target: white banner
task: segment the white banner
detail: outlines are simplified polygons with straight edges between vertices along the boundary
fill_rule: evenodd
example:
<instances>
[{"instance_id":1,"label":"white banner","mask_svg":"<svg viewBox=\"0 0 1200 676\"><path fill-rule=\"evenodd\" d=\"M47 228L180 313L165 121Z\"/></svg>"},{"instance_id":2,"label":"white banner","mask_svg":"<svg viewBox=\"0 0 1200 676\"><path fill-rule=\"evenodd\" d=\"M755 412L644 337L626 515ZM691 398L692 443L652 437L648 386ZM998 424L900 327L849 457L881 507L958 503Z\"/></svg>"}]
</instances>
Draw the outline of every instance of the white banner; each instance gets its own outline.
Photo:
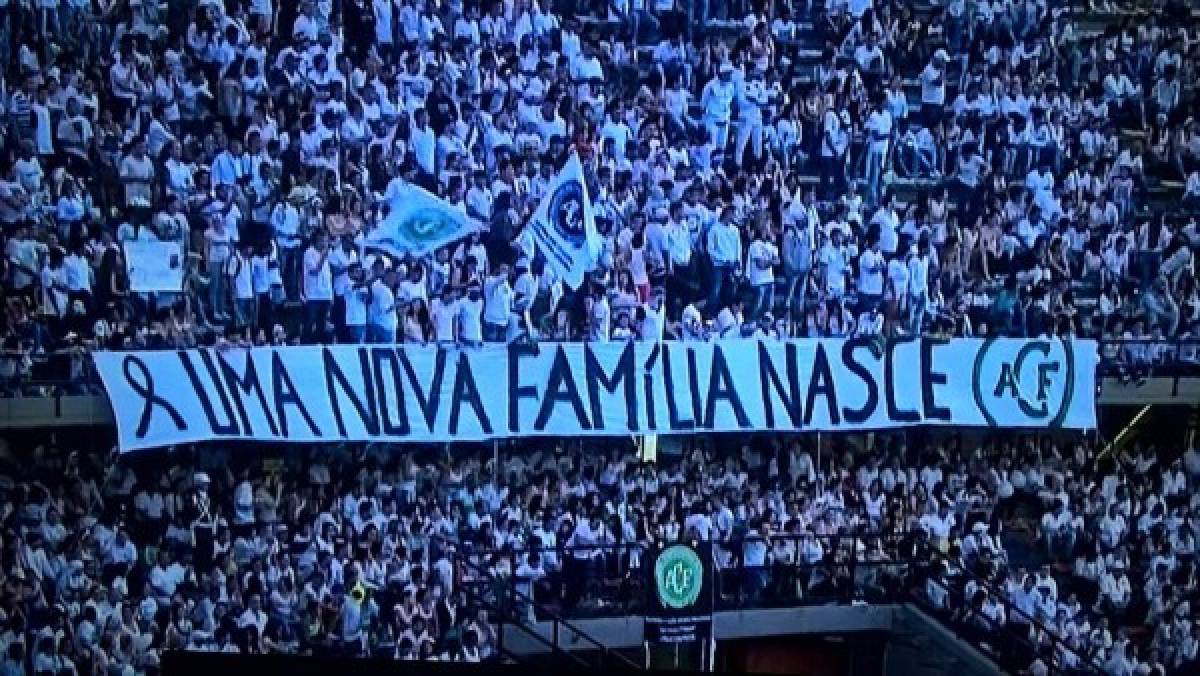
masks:
<instances>
[{"instance_id":1,"label":"white banner","mask_svg":"<svg viewBox=\"0 0 1200 676\"><path fill-rule=\"evenodd\" d=\"M178 242L160 241L128 241L123 244L127 273L130 284L130 290L134 292L178 292L182 290L184 270L184 262L181 247Z\"/></svg>"},{"instance_id":2,"label":"white banner","mask_svg":"<svg viewBox=\"0 0 1200 676\"><path fill-rule=\"evenodd\" d=\"M714 343L573 343L520 346L489 345L479 349L449 350L428 346L317 346L214 350L103 352L93 355L114 409L122 451L189 442L234 439L295 442L364 441L469 441L500 437L674 434L702 431L737 432L889 429L913 425L1094 428L1097 351L1094 341L983 339L938 340L799 339L787 342L725 341Z\"/></svg>"}]
</instances>

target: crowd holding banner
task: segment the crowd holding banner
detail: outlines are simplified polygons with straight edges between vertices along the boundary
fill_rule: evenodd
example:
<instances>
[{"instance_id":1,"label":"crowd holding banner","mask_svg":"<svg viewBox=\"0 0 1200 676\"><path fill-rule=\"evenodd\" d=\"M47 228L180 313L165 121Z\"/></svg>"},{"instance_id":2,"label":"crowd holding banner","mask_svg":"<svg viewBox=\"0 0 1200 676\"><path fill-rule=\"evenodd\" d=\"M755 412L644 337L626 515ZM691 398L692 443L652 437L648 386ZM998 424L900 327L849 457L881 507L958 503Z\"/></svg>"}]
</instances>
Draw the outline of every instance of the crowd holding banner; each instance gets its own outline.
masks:
<instances>
[{"instance_id":1,"label":"crowd holding banner","mask_svg":"<svg viewBox=\"0 0 1200 676\"><path fill-rule=\"evenodd\" d=\"M1099 435L1058 432L1095 426L1095 338L1111 375L1142 380L1159 369L1177 339L1180 369L1198 368L1200 222L1200 40L1189 0L810 1L586 3L539 0L167 0L0 0L0 397L93 392L92 353L118 418L118 450L172 449L108 455L107 429L0 443L0 531L6 556L0 600L0 674L157 674L165 651L202 650L482 661L502 652L493 617L464 595L466 561L573 618L589 585L608 603L624 595L614 572L642 567L656 596L647 638L695 640L737 569L736 594L791 606L840 581L796 568L841 569L849 532L877 558L872 533L926 543L889 598L927 597L935 616L1000 649L997 628L1027 635L1033 648L1000 667L1006 672L1144 674L1200 674L1200 453L1173 440L1109 450ZM452 441L505 437L502 451ZM812 430L888 430L892 433L796 434Z\"/></svg>"},{"instance_id":2,"label":"crowd holding banner","mask_svg":"<svg viewBox=\"0 0 1200 676\"><path fill-rule=\"evenodd\" d=\"M590 436L717 431L783 431L888 429L919 424L1089 429L1096 426L1094 389L1097 354L1094 341L979 339L952 340L799 339L791 341L568 343L489 345L476 349L449 350L431 346L304 346L243 349L96 353L95 360L115 411L122 450L219 439L313 442L336 440L377 441L462 441L514 436Z\"/></svg>"}]
</instances>

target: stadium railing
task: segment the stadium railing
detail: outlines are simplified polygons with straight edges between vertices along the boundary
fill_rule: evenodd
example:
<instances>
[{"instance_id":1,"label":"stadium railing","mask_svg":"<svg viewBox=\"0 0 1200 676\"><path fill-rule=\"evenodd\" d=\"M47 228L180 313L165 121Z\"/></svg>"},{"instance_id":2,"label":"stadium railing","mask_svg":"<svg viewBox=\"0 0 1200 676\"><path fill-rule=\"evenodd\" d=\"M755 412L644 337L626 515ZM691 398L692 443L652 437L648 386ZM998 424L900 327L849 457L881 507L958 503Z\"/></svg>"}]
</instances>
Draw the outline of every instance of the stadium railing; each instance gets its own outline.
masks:
<instances>
[{"instance_id":1,"label":"stadium railing","mask_svg":"<svg viewBox=\"0 0 1200 676\"><path fill-rule=\"evenodd\" d=\"M896 534L867 533L840 535L779 535L735 538L714 544L714 611L742 610L836 604L913 603L1012 674L1026 671L1039 654L1052 674L1101 673L1096 657L1073 648L1040 620L1023 612L1000 590L975 573L954 563L920 538ZM538 548L543 561L555 562L544 576L533 579L513 575L491 579L516 591L512 597L524 606L520 612L539 617L545 612L577 619L644 614L653 588L646 570L647 546L639 542ZM971 581L1004 607L1005 623L992 622L963 593ZM762 545L768 553L766 566L745 565L747 549ZM532 550L519 548L511 553L515 570ZM953 580L941 580L936 573L944 565L956 571ZM940 588L944 603L936 605L929 587ZM475 555L468 549L461 552L468 557ZM490 551L493 562L499 554Z\"/></svg>"},{"instance_id":2,"label":"stadium railing","mask_svg":"<svg viewBox=\"0 0 1200 676\"><path fill-rule=\"evenodd\" d=\"M1038 619L1021 610L1005 593L967 567L957 565L937 549L929 548L925 559L927 564L917 570L909 589L909 599L964 640L974 645L1010 673L1025 673L1039 655L1051 673L1066 674L1103 673L1103 667L1092 654L1082 652L1067 644L1064 639ZM973 582L978 596L980 590L1003 607L1005 622L995 621L976 607L974 598L966 598L966 587ZM940 590L947 602L939 607L931 600L930 587ZM954 581L941 579L934 573L942 566L955 572Z\"/></svg>"},{"instance_id":3,"label":"stadium railing","mask_svg":"<svg viewBox=\"0 0 1200 676\"><path fill-rule=\"evenodd\" d=\"M518 589L512 581L504 579L473 560L472 556L455 556L460 573L462 589L467 592L469 599L487 612L498 625L498 641L497 651L501 656L520 663L521 657L504 646L505 630L513 631L547 649L555 666L564 667L582 667L589 670L615 669L619 671L638 671L643 667L588 635L585 631L554 610L539 603ZM550 623L550 638L544 637L535 625L538 620ZM570 635L571 650L564 649L564 637Z\"/></svg>"},{"instance_id":4,"label":"stadium railing","mask_svg":"<svg viewBox=\"0 0 1200 676\"><path fill-rule=\"evenodd\" d=\"M912 561L899 556L901 535L799 535L787 534L768 537L750 536L713 543L714 570L713 591L714 610L734 610L865 601L882 602L901 598L903 582ZM542 607L556 608L568 617L614 617L642 613L647 606L647 595L652 592L645 568L646 544L628 542L568 547L538 548L546 574L535 579L519 577L515 572L532 550L522 549L513 551L513 574L508 578L511 585L523 588L522 594L538 600ZM765 547L764 565L747 565L747 557L758 560L750 550Z\"/></svg>"},{"instance_id":5,"label":"stadium railing","mask_svg":"<svg viewBox=\"0 0 1200 676\"><path fill-rule=\"evenodd\" d=\"M1134 378L1200 376L1200 338L1187 338L1172 340L1132 339L1104 339L1099 342L1100 361L1098 374L1103 377Z\"/></svg>"}]
</instances>

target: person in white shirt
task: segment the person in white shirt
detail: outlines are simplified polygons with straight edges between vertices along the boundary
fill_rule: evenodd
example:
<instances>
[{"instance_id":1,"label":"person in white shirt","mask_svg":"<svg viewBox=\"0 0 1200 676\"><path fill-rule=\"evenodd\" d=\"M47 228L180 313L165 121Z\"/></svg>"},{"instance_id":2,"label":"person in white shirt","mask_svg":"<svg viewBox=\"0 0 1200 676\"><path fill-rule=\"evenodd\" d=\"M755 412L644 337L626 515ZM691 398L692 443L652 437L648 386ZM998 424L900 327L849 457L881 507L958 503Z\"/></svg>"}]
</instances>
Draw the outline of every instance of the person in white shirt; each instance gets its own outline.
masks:
<instances>
[{"instance_id":1,"label":"person in white shirt","mask_svg":"<svg viewBox=\"0 0 1200 676\"><path fill-rule=\"evenodd\" d=\"M473 282L468 285L466 295L458 301L458 316L457 320L458 332L458 341L464 345L474 347L480 346L484 343L483 328L483 322L484 302L482 288L478 282Z\"/></svg>"},{"instance_id":2,"label":"person in white shirt","mask_svg":"<svg viewBox=\"0 0 1200 676\"><path fill-rule=\"evenodd\" d=\"M729 206L722 211L720 219L710 227L706 240L707 248L711 261L710 283L705 311L713 315L723 307L727 296L732 295L737 271L741 264L742 252L741 232L733 222L735 215L734 207Z\"/></svg>"},{"instance_id":3,"label":"person in white shirt","mask_svg":"<svg viewBox=\"0 0 1200 676\"><path fill-rule=\"evenodd\" d=\"M331 250L328 238L324 231L319 231L310 246L305 252L303 262L303 281L304 315L301 331L301 341L306 344L321 343L326 341L326 325L332 303L333 294L332 269L329 259Z\"/></svg>"},{"instance_id":4,"label":"person in white shirt","mask_svg":"<svg viewBox=\"0 0 1200 676\"><path fill-rule=\"evenodd\" d=\"M736 92L736 87L733 81L733 66L728 62L722 62L718 70L718 76L707 83L701 92L701 104L703 111L703 122L708 134L708 140L717 150L724 150L728 141L729 126L733 102Z\"/></svg>"},{"instance_id":5,"label":"person in white shirt","mask_svg":"<svg viewBox=\"0 0 1200 676\"><path fill-rule=\"evenodd\" d=\"M398 322L395 291L396 281L396 268L389 268L384 272L382 260L377 260L374 270L374 279L370 282L367 300L367 338L369 343L386 344L395 344Z\"/></svg>"},{"instance_id":6,"label":"person in white shirt","mask_svg":"<svg viewBox=\"0 0 1200 676\"><path fill-rule=\"evenodd\" d=\"M921 517L920 524L929 534L931 543L940 550L945 551L949 544L950 535L957 523L955 515L951 512L949 504L943 502L938 505L937 512L931 511Z\"/></svg>"},{"instance_id":7,"label":"person in white shirt","mask_svg":"<svg viewBox=\"0 0 1200 676\"><path fill-rule=\"evenodd\" d=\"M819 154L820 158L821 198L827 200L835 199L835 191L840 190L844 184L846 159L850 136L850 116L847 110L839 111L831 107L825 111L822 123L822 134Z\"/></svg>"},{"instance_id":8,"label":"person in white shirt","mask_svg":"<svg viewBox=\"0 0 1200 676\"><path fill-rule=\"evenodd\" d=\"M370 293L368 284L365 279L365 273L360 262L355 261L350 264L347 274L348 283L343 286L340 296L344 310L342 339L348 343L359 344L365 341L367 333L368 298Z\"/></svg>"},{"instance_id":9,"label":"person in white shirt","mask_svg":"<svg viewBox=\"0 0 1200 676\"><path fill-rule=\"evenodd\" d=\"M859 313L868 313L879 309L883 298L884 282L886 267L885 259L881 250L880 239L876 234L869 237L867 249L860 255L858 262L858 283Z\"/></svg>"},{"instance_id":10,"label":"person in white shirt","mask_svg":"<svg viewBox=\"0 0 1200 676\"><path fill-rule=\"evenodd\" d=\"M483 318L483 339L488 342L503 342L507 339L508 327L513 308L514 298L514 292L510 282L510 271L507 264L501 264L497 269L494 275L488 277L483 286L484 305Z\"/></svg>"},{"instance_id":11,"label":"person in white shirt","mask_svg":"<svg viewBox=\"0 0 1200 676\"><path fill-rule=\"evenodd\" d=\"M1074 547L1077 535L1077 524L1075 519L1062 501L1058 501L1052 511L1046 513L1041 520L1040 533L1049 556L1064 559L1068 558Z\"/></svg>"},{"instance_id":12,"label":"person in white shirt","mask_svg":"<svg viewBox=\"0 0 1200 676\"><path fill-rule=\"evenodd\" d=\"M207 270L209 278L209 297L212 320L220 322L226 319L225 311L226 301L227 279L225 272L225 265L233 253L234 246L231 234L226 227L224 219L215 214L208 215L209 227L205 232Z\"/></svg>"},{"instance_id":13,"label":"person in white shirt","mask_svg":"<svg viewBox=\"0 0 1200 676\"><path fill-rule=\"evenodd\" d=\"M152 188L155 175L155 163L147 156L145 141L139 136L134 142L130 154L123 158L120 165L120 178L125 186L125 197L127 206L133 208L149 208L152 200Z\"/></svg>"},{"instance_id":14,"label":"person in white shirt","mask_svg":"<svg viewBox=\"0 0 1200 676\"><path fill-rule=\"evenodd\" d=\"M931 263L930 245L927 236L920 239L916 252L909 256L907 264L909 275L908 280L909 300L908 329L912 335L919 335L923 325L924 316L927 308L929 297L929 278Z\"/></svg>"},{"instance_id":15,"label":"person in white shirt","mask_svg":"<svg viewBox=\"0 0 1200 676\"><path fill-rule=\"evenodd\" d=\"M256 312L251 259L253 251L252 245L244 241L233 253L226 262L224 271L229 279L229 285L233 292L234 323L237 328L246 331L250 335L257 316Z\"/></svg>"},{"instance_id":16,"label":"person in white shirt","mask_svg":"<svg viewBox=\"0 0 1200 676\"><path fill-rule=\"evenodd\" d=\"M666 318L664 294L662 290L655 290L652 294L650 300L637 310L640 324L638 335L641 341L655 342L663 340Z\"/></svg>"},{"instance_id":17,"label":"person in white shirt","mask_svg":"<svg viewBox=\"0 0 1200 676\"><path fill-rule=\"evenodd\" d=\"M611 329L612 313L608 298L603 288L598 288L594 294L585 299L585 309L587 313L587 320L588 324L587 339L594 342L608 342L611 335Z\"/></svg>"},{"instance_id":18,"label":"person in white shirt","mask_svg":"<svg viewBox=\"0 0 1200 676\"><path fill-rule=\"evenodd\" d=\"M919 79L921 87L921 114L922 122L925 127L931 127L940 122L944 110L946 90L945 80L948 55L945 49L938 49L934 54L931 61L920 74Z\"/></svg>"},{"instance_id":19,"label":"person in white shirt","mask_svg":"<svg viewBox=\"0 0 1200 676\"><path fill-rule=\"evenodd\" d=\"M818 253L818 263L821 273L821 291L826 300L841 299L845 294L847 276L849 272L849 254L843 242L842 229L835 229L830 232L829 240L824 244Z\"/></svg>"},{"instance_id":20,"label":"person in white shirt","mask_svg":"<svg viewBox=\"0 0 1200 676\"><path fill-rule=\"evenodd\" d=\"M769 228L763 228L757 234L748 249L746 265L747 279L754 293L747 317L751 322L764 314L773 311L775 286L774 269L780 262L779 251L774 242L774 235Z\"/></svg>"},{"instance_id":21,"label":"person in white shirt","mask_svg":"<svg viewBox=\"0 0 1200 676\"><path fill-rule=\"evenodd\" d=\"M765 82L765 73L757 63L750 76L740 81L737 87L738 126L734 149L734 163L743 167L747 145L752 144L753 156L756 162L762 157L763 137L763 110L770 102L770 93Z\"/></svg>"},{"instance_id":22,"label":"person in white shirt","mask_svg":"<svg viewBox=\"0 0 1200 676\"><path fill-rule=\"evenodd\" d=\"M430 176L436 175L436 136L434 131L429 125L427 111L423 108L419 108L414 112L412 129L410 131L410 144L418 165L422 172Z\"/></svg>"},{"instance_id":23,"label":"person in white shirt","mask_svg":"<svg viewBox=\"0 0 1200 676\"><path fill-rule=\"evenodd\" d=\"M1102 84L1104 101L1114 109L1114 119L1119 119L1129 120L1139 128L1145 128L1145 112L1142 99L1142 90L1140 85L1136 85L1120 64L1116 61L1111 61L1107 67L1108 71L1103 80Z\"/></svg>"},{"instance_id":24,"label":"person in white shirt","mask_svg":"<svg viewBox=\"0 0 1200 676\"><path fill-rule=\"evenodd\" d=\"M1123 613L1128 606L1132 599L1132 590L1130 581L1122 564L1118 563L1100 576L1099 589L1099 596L1096 607L1106 613Z\"/></svg>"},{"instance_id":25,"label":"person in white shirt","mask_svg":"<svg viewBox=\"0 0 1200 676\"><path fill-rule=\"evenodd\" d=\"M458 334L459 301L456 297L454 288L446 284L441 291L441 295L432 299L429 305L430 317L434 329L433 333L434 339L439 345L449 346L456 345Z\"/></svg>"},{"instance_id":26,"label":"person in white shirt","mask_svg":"<svg viewBox=\"0 0 1200 676\"><path fill-rule=\"evenodd\" d=\"M877 204L880 193L880 185L893 131L893 118L886 106L886 98L879 94L874 109L869 115L865 124L865 131L867 135L867 152L865 158L864 174L866 185L866 200L871 204Z\"/></svg>"}]
</instances>

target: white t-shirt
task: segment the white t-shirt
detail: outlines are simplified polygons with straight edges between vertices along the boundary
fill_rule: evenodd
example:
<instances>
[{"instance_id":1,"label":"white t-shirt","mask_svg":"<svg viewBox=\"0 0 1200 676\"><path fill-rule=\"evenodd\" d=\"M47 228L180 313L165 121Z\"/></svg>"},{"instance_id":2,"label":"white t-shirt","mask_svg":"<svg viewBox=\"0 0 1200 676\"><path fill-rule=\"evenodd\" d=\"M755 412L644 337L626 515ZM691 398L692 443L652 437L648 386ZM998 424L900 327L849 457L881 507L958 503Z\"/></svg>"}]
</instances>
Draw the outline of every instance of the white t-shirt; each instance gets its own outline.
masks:
<instances>
[{"instance_id":1,"label":"white t-shirt","mask_svg":"<svg viewBox=\"0 0 1200 676\"><path fill-rule=\"evenodd\" d=\"M458 309L459 327L461 338L465 341L477 343L482 342L483 338L482 331L482 318L484 303L482 298L475 300L467 297L458 301Z\"/></svg>"},{"instance_id":2,"label":"white t-shirt","mask_svg":"<svg viewBox=\"0 0 1200 676\"><path fill-rule=\"evenodd\" d=\"M871 112L866 122L865 128L869 134L870 144L872 149L878 151L885 151L891 135L893 127L893 121L891 113L885 110Z\"/></svg>"},{"instance_id":3,"label":"white t-shirt","mask_svg":"<svg viewBox=\"0 0 1200 676\"><path fill-rule=\"evenodd\" d=\"M591 312L591 330L590 339L599 342L608 342L610 335L611 312L607 298L600 298L593 305Z\"/></svg>"},{"instance_id":4,"label":"white t-shirt","mask_svg":"<svg viewBox=\"0 0 1200 676\"><path fill-rule=\"evenodd\" d=\"M226 274L232 278L232 286L236 300L250 300L254 298L252 267L250 261L237 254L228 259L225 266Z\"/></svg>"},{"instance_id":5,"label":"white t-shirt","mask_svg":"<svg viewBox=\"0 0 1200 676\"><path fill-rule=\"evenodd\" d=\"M930 63L925 68L920 75L921 89L921 100L923 104L936 105L945 105L945 72Z\"/></svg>"},{"instance_id":6,"label":"white t-shirt","mask_svg":"<svg viewBox=\"0 0 1200 676\"><path fill-rule=\"evenodd\" d=\"M930 261L928 257L914 256L908 261L909 279L909 289L911 294L915 296L920 296L927 295L928 289L928 274Z\"/></svg>"},{"instance_id":7,"label":"white t-shirt","mask_svg":"<svg viewBox=\"0 0 1200 676\"><path fill-rule=\"evenodd\" d=\"M53 138L54 130L52 130L51 115L49 108L45 105L35 102L32 106L32 113L36 123L35 134L35 141L38 153L42 155L54 154Z\"/></svg>"},{"instance_id":8,"label":"white t-shirt","mask_svg":"<svg viewBox=\"0 0 1200 676\"><path fill-rule=\"evenodd\" d=\"M492 283L487 290L487 300L484 310L484 319L491 324L507 325L512 307L514 293L506 278Z\"/></svg>"},{"instance_id":9,"label":"white t-shirt","mask_svg":"<svg viewBox=\"0 0 1200 676\"><path fill-rule=\"evenodd\" d=\"M859 272L858 291L865 294L882 295L884 282L885 261L882 254L871 249L868 249L862 253L859 259Z\"/></svg>"},{"instance_id":10,"label":"white t-shirt","mask_svg":"<svg viewBox=\"0 0 1200 676\"><path fill-rule=\"evenodd\" d=\"M826 287L829 291L836 292L844 291L845 285L845 277L848 267L848 263L844 248L828 244L821 249L819 256L820 263L824 266Z\"/></svg>"},{"instance_id":11,"label":"white t-shirt","mask_svg":"<svg viewBox=\"0 0 1200 676\"><path fill-rule=\"evenodd\" d=\"M665 308L656 310L648 303L643 305L643 310L645 314L641 327L640 334L641 339L647 341L660 341L663 337L665 322Z\"/></svg>"},{"instance_id":12,"label":"white t-shirt","mask_svg":"<svg viewBox=\"0 0 1200 676\"><path fill-rule=\"evenodd\" d=\"M328 259L331 270L335 267L339 270L333 281L333 290L335 294L340 296L351 283L349 276L349 269L350 265L359 259L357 250L352 248L347 252L341 247L336 247L330 253Z\"/></svg>"},{"instance_id":13,"label":"white t-shirt","mask_svg":"<svg viewBox=\"0 0 1200 676\"><path fill-rule=\"evenodd\" d=\"M948 537L957 520L952 513L948 513L945 517L935 514L927 514L920 519L921 524L926 528L932 538L939 539L943 539Z\"/></svg>"},{"instance_id":14,"label":"white t-shirt","mask_svg":"<svg viewBox=\"0 0 1200 676\"><path fill-rule=\"evenodd\" d=\"M434 298L430 303L430 314L434 329L435 340L442 342L451 342L455 341L454 328L454 320L458 312L458 301L454 300L447 302L440 298Z\"/></svg>"},{"instance_id":15,"label":"white t-shirt","mask_svg":"<svg viewBox=\"0 0 1200 676\"><path fill-rule=\"evenodd\" d=\"M774 244L758 238L750 244L747 259L747 266L749 282L753 286L772 284L774 280L774 269L772 264L778 257L778 249ZM765 263L765 267L760 266L760 262Z\"/></svg>"},{"instance_id":16,"label":"white t-shirt","mask_svg":"<svg viewBox=\"0 0 1200 676\"><path fill-rule=\"evenodd\" d=\"M897 299L903 298L907 295L909 286L909 271L907 266L902 259L897 258L891 260L888 265L888 277L892 287L892 291Z\"/></svg>"},{"instance_id":17,"label":"white t-shirt","mask_svg":"<svg viewBox=\"0 0 1200 676\"><path fill-rule=\"evenodd\" d=\"M332 300L333 296L332 277L331 267L327 256L323 256L317 249L310 247L306 251L304 257L304 292L306 300Z\"/></svg>"},{"instance_id":18,"label":"white t-shirt","mask_svg":"<svg viewBox=\"0 0 1200 676\"><path fill-rule=\"evenodd\" d=\"M398 324L398 318L395 309L395 295L391 288L382 280L376 280L371 286L371 302L368 308L368 319L370 324L385 329L394 331Z\"/></svg>"},{"instance_id":19,"label":"white t-shirt","mask_svg":"<svg viewBox=\"0 0 1200 676\"><path fill-rule=\"evenodd\" d=\"M346 326L364 326L367 322L367 288L360 286L349 285L341 292L345 303L345 315L344 322Z\"/></svg>"}]
</instances>

